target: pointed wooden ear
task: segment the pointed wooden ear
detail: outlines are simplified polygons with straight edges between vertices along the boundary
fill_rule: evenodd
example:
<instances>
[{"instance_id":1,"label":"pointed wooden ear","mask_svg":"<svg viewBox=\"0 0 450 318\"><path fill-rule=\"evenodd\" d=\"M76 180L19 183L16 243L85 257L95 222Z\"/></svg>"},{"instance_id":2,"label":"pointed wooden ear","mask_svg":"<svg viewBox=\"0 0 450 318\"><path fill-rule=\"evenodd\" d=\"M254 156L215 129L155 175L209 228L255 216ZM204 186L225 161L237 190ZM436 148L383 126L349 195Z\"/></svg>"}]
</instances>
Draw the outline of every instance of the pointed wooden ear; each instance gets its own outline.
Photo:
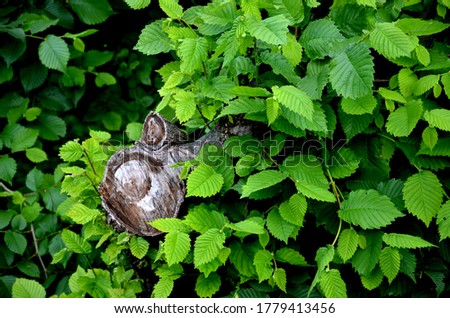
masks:
<instances>
[{"instance_id":1,"label":"pointed wooden ear","mask_svg":"<svg viewBox=\"0 0 450 318\"><path fill-rule=\"evenodd\" d=\"M185 143L188 141L187 134L170 122L160 115L151 111L146 118L143 127L142 132L142 136L140 140L143 144L153 150L156 150L160 148L164 145L177 144Z\"/></svg>"}]
</instances>

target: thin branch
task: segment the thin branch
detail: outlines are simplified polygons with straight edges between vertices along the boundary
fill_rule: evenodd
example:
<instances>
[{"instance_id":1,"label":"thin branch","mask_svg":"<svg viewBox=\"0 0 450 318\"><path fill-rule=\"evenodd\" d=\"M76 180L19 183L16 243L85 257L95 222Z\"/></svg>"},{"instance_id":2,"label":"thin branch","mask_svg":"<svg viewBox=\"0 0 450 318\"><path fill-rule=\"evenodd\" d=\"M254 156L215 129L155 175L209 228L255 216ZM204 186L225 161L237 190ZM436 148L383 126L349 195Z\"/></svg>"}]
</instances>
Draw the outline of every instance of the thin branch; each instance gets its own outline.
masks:
<instances>
[{"instance_id":1,"label":"thin branch","mask_svg":"<svg viewBox=\"0 0 450 318\"><path fill-rule=\"evenodd\" d=\"M38 257L39 261L44 272L45 278L48 278L48 275L46 267L40 255L39 254L39 250L36 237L33 223L30 224L31 229L31 233L33 238L33 241L37 257Z\"/></svg>"},{"instance_id":2,"label":"thin branch","mask_svg":"<svg viewBox=\"0 0 450 318\"><path fill-rule=\"evenodd\" d=\"M13 193L15 191L13 191L6 186L3 182L0 182L0 187L2 187L5 191L9 193Z\"/></svg>"}]
</instances>

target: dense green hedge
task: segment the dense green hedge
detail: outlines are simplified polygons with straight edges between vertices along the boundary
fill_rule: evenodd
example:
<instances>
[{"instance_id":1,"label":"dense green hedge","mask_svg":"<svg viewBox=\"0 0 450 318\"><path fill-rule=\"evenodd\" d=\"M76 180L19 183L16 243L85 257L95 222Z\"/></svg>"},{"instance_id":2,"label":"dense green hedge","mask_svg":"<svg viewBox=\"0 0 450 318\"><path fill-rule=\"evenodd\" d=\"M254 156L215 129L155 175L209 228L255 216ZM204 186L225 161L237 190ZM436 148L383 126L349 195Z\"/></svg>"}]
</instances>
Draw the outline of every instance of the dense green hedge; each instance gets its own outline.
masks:
<instances>
[{"instance_id":1,"label":"dense green hedge","mask_svg":"<svg viewBox=\"0 0 450 318\"><path fill-rule=\"evenodd\" d=\"M99 297L170 296L307 297L449 296L450 228L449 177L450 160L450 69L448 27L449 1L336 0L332 3L309 0L244 0L212 1L203 5L192 2L136 0L115 1L99 0L39 1L0 1L0 127L0 194L5 207L0 213L0 296L7 297ZM166 234L149 239L116 232L105 221L98 189L107 159L117 150L139 139L143 118L151 110L158 111L195 137L205 133L221 119L232 124L243 117L254 126L254 134L230 138L220 150L222 160L205 160L208 150L184 165L182 175L187 185L186 198L178 219L160 219L151 224Z\"/></svg>"}]
</instances>

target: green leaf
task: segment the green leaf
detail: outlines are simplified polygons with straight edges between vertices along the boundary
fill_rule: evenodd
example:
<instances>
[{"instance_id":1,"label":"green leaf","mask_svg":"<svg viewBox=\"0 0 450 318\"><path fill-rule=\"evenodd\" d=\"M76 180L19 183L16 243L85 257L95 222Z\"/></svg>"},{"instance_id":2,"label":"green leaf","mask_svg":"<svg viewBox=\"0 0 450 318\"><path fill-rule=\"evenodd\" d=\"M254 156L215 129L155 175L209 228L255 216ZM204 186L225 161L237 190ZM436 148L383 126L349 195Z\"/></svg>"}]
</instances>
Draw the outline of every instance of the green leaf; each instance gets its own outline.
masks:
<instances>
[{"instance_id":1,"label":"green leaf","mask_svg":"<svg viewBox=\"0 0 450 318\"><path fill-rule=\"evenodd\" d=\"M172 97L177 101L173 105L175 108L176 115L180 122L185 122L193 117L197 108L196 105L195 94L190 91L180 91Z\"/></svg>"},{"instance_id":2,"label":"green leaf","mask_svg":"<svg viewBox=\"0 0 450 318\"><path fill-rule=\"evenodd\" d=\"M276 120L280 113L280 107L278 101L272 98L267 98L266 101L266 113L268 121L269 126L270 125Z\"/></svg>"},{"instance_id":3,"label":"green leaf","mask_svg":"<svg viewBox=\"0 0 450 318\"><path fill-rule=\"evenodd\" d=\"M342 35L337 27L333 21L326 19L313 20L315 21L310 22L302 33L300 40L300 42L305 49L305 52L308 57L312 59L320 59L332 55L335 50L335 44L344 40L345 39Z\"/></svg>"},{"instance_id":4,"label":"green leaf","mask_svg":"<svg viewBox=\"0 0 450 318\"><path fill-rule=\"evenodd\" d=\"M187 233L179 232L169 232L165 237L164 248L164 252L166 256L167 264L170 266L178 263L184 260L191 248L189 235Z\"/></svg>"},{"instance_id":5,"label":"green leaf","mask_svg":"<svg viewBox=\"0 0 450 318\"><path fill-rule=\"evenodd\" d=\"M406 103L406 99L399 93L396 91L394 91L381 87L378 89L378 93L385 99L396 101L400 103Z\"/></svg>"},{"instance_id":6,"label":"green leaf","mask_svg":"<svg viewBox=\"0 0 450 318\"><path fill-rule=\"evenodd\" d=\"M360 237L364 237L366 240L366 244L365 248L358 249L353 256L351 261L352 265L359 274L364 275L369 275L373 270L379 261L379 256L381 252L382 246L382 240L383 232L379 231L364 231L359 233Z\"/></svg>"},{"instance_id":7,"label":"green leaf","mask_svg":"<svg viewBox=\"0 0 450 318\"><path fill-rule=\"evenodd\" d=\"M347 292L346 285L344 281L341 277L339 270L335 269L332 269L328 271L326 270L321 273L319 283L320 287L323 292L325 297L330 298L347 298Z\"/></svg>"},{"instance_id":8,"label":"green leaf","mask_svg":"<svg viewBox=\"0 0 450 318\"><path fill-rule=\"evenodd\" d=\"M0 157L0 180L3 180L11 184L14 176L16 174L17 168L17 164L15 160L7 155Z\"/></svg>"},{"instance_id":9,"label":"green leaf","mask_svg":"<svg viewBox=\"0 0 450 318\"><path fill-rule=\"evenodd\" d=\"M264 232L264 227L261 225L250 219L248 219L243 221L229 225L229 227L236 231L253 234L263 234Z\"/></svg>"},{"instance_id":10,"label":"green leaf","mask_svg":"<svg viewBox=\"0 0 450 318\"><path fill-rule=\"evenodd\" d=\"M265 250L260 250L255 254L253 263L256 269L257 275L258 275L258 279L260 283L265 280L269 279L272 275L273 271L274 271L272 263L273 256L272 255L269 251Z\"/></svg>"},{"instance_id":11,"label":"green leaf","mask_svg":"<svg viewBox=\"0 0 450 318\"><path fill-rule=\"evenodd\" d=\"M81 87L85 85L85 72L79 68L70 66L66 70L61 80L64 86L69 87L73 87L77 86Z\"/></svg>"},{"instance_id":12,"label":"green leaf","mask_svg":"<svg viewBox=\"0 0 450 318\"><path fill-rule=\"evenodd\" d=\"M31 162L38 163L48 160L47 154L42 150L38 148L30 148L26 149L26 155L27 157Z\"/></svg>"},{"instance_id":13,"label":"green leaf","mask_svg":"<svg viewBox=\"0 0 450 318\"><path fill-rule=\"evenodd\" d=\"M405 137L410 135L413 130L416 126L419 120L422 116L423 109L421 100L409 100L404 106L399 108L389 115L386 125L386 130L393 135L397 137Z\"/></svg>"},{"instance_id":14,"label":"green leaf","mask_svg":"<svg viewBox=\"0 0 450 318\"><path fill-rule=\"evenodd\" d=\"M181 19L181 18L183 14L183 7L178 4L178 0L160 0L159 3L161 9L166 13L169 18L177 20Z\"/></svg>"},{"instance_id":15,"label":"green leaf","mask_svg":"<svg viewBox=\"0 0 450 318\"><path fill-rule=\"evenodd\" d=\"M110 5L107 0L98 0L94 1L86 0L70 0L69 4L74 11L75 11L82 22L89 25L98 24L104 22L108 17L114 13Z\"/></svg>"},{"instance_id":16,"label":"green leaf","mask_svg":"<svg viewBox=\"0 0 450 318\"><path fill-rule=\"evenodd\" d=\"M40 116L39 121L39 136L47 140L53 140L51 141L57 140L61 137L64 137L66 134L66 122L61 118L54 115L43 115L45 116Z\"/></svg>"},{"instance_id":17,"label":"green leaf","mask_svg":"<svg viewBox=\"0 0 450 318\"><path fill-rule=\"evenodd\" d=\"M450 99L450 74L448 73L441 75L441 81L443 85L446 96Z\"/></svg>"},{"instance_id":18,"label":"green leaf","mask_svg":"<svg viewBox=\"0 0 450 318\"><path fill-rule=\"evenodd\" d=\"M352 228L350 228L342 231L339 237L337 248L337 252L345 263L348 260L353 256L356 251L358 247L359 237L358 233Z\"/></svg>"},{"instance_id":19,"label":"green leaf","mask_svg":"<svg viewBox=\"0 0 450 318\"><path fill-rule=\"evenodd\" d=\"M39 62L25 67L21 68L20 73L20 77L21 83L24 89L28 92L32 90L41 86L45 81L47 77L48 73L48 69Z\"/></svg>"},{"instance_id":20,"label":"green leaf","mask_svg":"<svg viewBox=\"0 0 450 318\"><path fill-rule=\"evenodd\" d=\"M14 133L10 147L13 152L23 151L24 150L33 146L35 143L39 134L37 130L29 128L26 128L22 126L18 126Z\"/></svg>"},{"instance_id":21,"label":"green leaf","mask_svg":"<svg viewBox=\"0 0 450 318\"><path fill-rule=\"evenodd\" d=\"M409 212L414 215L420 220L424 222L427 227L428 227L440 208L443 197L443 190L438 178L437 178L435 174L429 171L423 170L409 177L405 183L403 190L403 196L405 203L405 205Z\"/></svg>"},{"instance_id":22,"label":"green leaf","mask_svg":"<svg viewBox=\"0 0 450 318\"><path fill-rule=\"evenodd\" d=\"M313 117L314 107L313 103L311 99L306 93L299 89L291 85L279 87L277 86L271 87L274 95L274 99L282 104L289 109L298 114L304 117L309 120L312 120Z\"/></svg>"},{"instance_id":23,"label":"green leaf","mask_svg":"<svg viewBox=\"0 0 450 318\"><path fill-rule=\"evenodd\" d=\"M129 243L130 249L132 255L139 259L142 259L147 253L149 249L149 243L145 239L141 237L133 236L130 241Z\"/></svg>"},{"instance_id":24,"label":"green leaf","mask_svg":"<svg viewBox=\"0 0 450 318\"><path fill-rule=\"evenodd\" d=\"M91 209L86 206L83 204L79 203L75 203L70 209L67 213L66 216L70 217L73 221L79 224L85 224L96 219L97 217L101 215L101 212L97 209Z\"/></svg>"},{"instance_id":25,"label":"green leaf","mask_svg":"<svg viewBox=\"0 0 450 318\"><path fill-rule=\"evenodd\" d=\"M415 86L414 88L413 95L418 96L422 95L434 87L434 86L438 84L440 78L439 75L427 75L420 78L420 79L415 82Z\"/></svg>"},{"instance_id":26,"label":"green leaf","mask_svg":"<svg viewBox=\"0 0 450 318\"><path fill-rule=\"evenodd\" d=\"M353 151L348 148L341 148L333 154L330 161L327 165L330 172L333 178L338 179L344 178L349 176L356 172L359 166L361 160Z\"/></svg>"},{"instance_id":27,"label":"green leaf","mask_svg":"<svg viewBox=\"0 0 450 318\"><path fill-rule=\"evenodd\" d=\"M184 231L188 231L189 227L184 224L183 221L177 218L159 218L149 222L149 224L159 230L159 231L168 233L171 232Z\"/></svg>"},{"instance_id":28,"label":"green leaf","mask_svg":"<svg viewBox=\"0 0 450 318\"><path fill-rule=\"evenodd\" d=\"M44 287L36 281L22 278L17 278L14 283L12 287L12 298L46 298L46 292Z\"/></svg>"},{"instance_id":29,"label":"green leaf","mask_svg":"<svg viewBox=\"0 0 450 318\"><path fill-rule=\"evenodd\" d=\"M328 191L329 184L324 174L319 160L313 156L301 155L291 156L286 159L280 167L281 170L288 173L295 183L298 191L307 197L321 201L334 202L336 199L332 193Z\"/></svg>"},{"instance_id":30,"label":"green leaf","mask_svg":"<svg viewBox=\"0 0 450 318\"><path fill-rule=\"evenodd\" d=\"M433 127L427 127L423 130L422 135L422 141L426 147L427 146L431 151L437 143L438 141L438 134L437 130Z\"/></svg>"},{"instance_id":31,"label":"green leaf","mask_svg":"<svg viewBox=\"0 0 450 318\"><path fill-rule=\"evenodd\" d=\"M146 26L143 30L142 30L137 43L134 48L138 51L147 55L155 55L161 53L166 53L171 50L173 45L170 39L166 33L162 29L162 21L156 21Z\"/></svg>"},{"instance_id":32,"label":"green leaf","mask_svg":"<svg viewBox=\"0 0 450 318\"><path fill-rule=\"evenodd\" d=\"M21 272L28 276L36 278L39 278L40 276L40 270L38 266L34 263L29 261L22 261L18 263L17 262L17 266Z\"/></svg>"},{"instance_id":33,"label":"green leaf","mask_svg":"<svg viewBox=\"0 0 450 318\"><path fill-rule=\"evenodd\" d=\"M27 241L24 235L20 233L15 232L8 230L4 235L4 241L9 250L13 252L14 253L21 255L25 252L27 245Z\"/></svg>"},{"instance_id":34,"label":"green leaf","mask_svg":"<svg viewBox=\"0 0 450 318\"><path fill-rule=\"evenodd\" d=\"M130 140L136 141L140 139L141 137L143 124L142 123L132 122L130 123L128 123L125 130L127 135Z\"/></svg>"},{"instance_id":35,"label":"green leaf","mask_svg":"<svg viewBox=\"0 0 450 318\"><path fill-rule=\"evenodd\" d=\"M221 279L219 275L214 272L212 273L206 277L205 276L204 274L200 274L197 279L195 286L195 290L198 296L203 298L208 297L212 297L215 293L219 291L221 284Z\"/></svg>"},{"instance_id":36,"label":"green leaf","mask_svg":"<svg viewBox=\"0 0 450 318\"><path fill-rule=\"evenodd\" d=\"M34 221L40 214L43 208L36 202L33 203L33 204L23 207L21 214L22 214L26 221L30 223Z\"/></svg>"},{"instance_id":37,"label":"green leaf","mask_svg":"<svg viewBox=\"0 0 450 318\"><path fill-rule=\"evenodd\" d=\"M174 285L174 280L170 277L161 277L158 282L154 285L152 296L156 298L168 298L171 293L173 289Z\"/></svg>"},{"instance_id":38,"label":"green leaf","mask_svg":"<svg viewBox=\"0 0 450 318\"><path fill-rule=\"evenodd\" d=\"M333 58L331 62L330 79L333 89L335 89L338 94L346 98L351 98L355 99L367 95L371 93L374 79L374 67L373 58L367 45L362 42L361 43L350 45L344 51Z\"/></svg>"},{"instance_id":39,"label":"green leaf","mask_svg":"<svg viewBox=\"0 0 450 318\"><path fill-rule=\"evenodd\" d=\"M405 97L411 96L415 93L416 81L417 83L418 79L416 75L412 70L408 69L401 69L398 75L399 87L401 94Z\"/></svg>"},{"instance_id":40,"label":"green leaf","mask_svg":"<svg viewBox=\"0 0 450 318\"><path fill-rule=\"evenodd\" d=\"M45 39L39 46L38 52L39 58L43 65L50 69L58 70L62 72L66 71L67 64L69 60L70 54L68 46L66 42L62 39L51 34L47 35Z\"/></svg>"},{"instance_id":41,"label":"green leaf","mask_svg":"<svg viewBox=\"0 0 450 318\"><path fill-rule=\"evenodd\" d=\"M422 45L418 45L415 49L416 56L418 60L422 65L427 66L430 64L431 60L430 54L428 50L423 46Z\"/></svg>"},{"instance_id":42,"label":"green leaf","mask_svg":"<svg viewBox=\"0 0 450 318\"><path fill-rule=\"evenodd\" d=\"M189 174L187 182L187 197L191 196L206 197L212 196L218 193L222 187L224 180L222 175L218 173L211 167L205 164L201 164L196 168Z\"/></svg>"},{"instance_id":43,"label":"green leaf","mask_svg":"<svg viewBox=\"0 0 450 318\"><path fill-rule=\"evenodd\" d=\"M258 20L251 16L247 16L245 22L246 27L249 33L257 39L265 42L272 45L281 45L286 44L287 40L288 29L289 21L282 15L275 15L277 16L270 17L263 20Z\"/></svg>"},{"instance_id":44,"label":"green leaf","mask_svg":"<svg viewBox=\"0 0 450 318\"><path fill-rule=\"evenodd\" d=\"M439 209L437 217L437 223L440 237L440 241L450 237L450 200L447 201L447 202L443 204L441 208Z\"/></svg>"},{"instance_id":45,"label":"green leaf","mask_svg":"<svg viewBox=\"0 0 450 318\"><path fill-rule=\"evenodd\" d=\"M207 40L201 37L196 38L185 38L178 48L178 53L181 59L180 71L187 74L191 74L197 70L201 70L203 66L203 62L207 61L208 54L208 50L209 46Z\"/></svg>"},{"instance_id":46,"label":"green leaf","mask_svg":"<svg viewBox=\"0 0 450 318\"><path fill-rule=\"evenodd\" d=\"M243 192L242 193L241 198L248 197L253 193L259 190L267 188L277 184L287 178L287 174L276 170L266 170L250 176L247 180L246 184L242 188Z\"/></svg>"},{"instance_id":47,"label":"green leaf","mask_svg":"<svg viewBox=\"0 0 450 318\"><path fill-rule=\"evenodd\" d=\"M277 208L273 208L267 216L266 224L267 228L272 235L276 238L286 243L287 244L289 238L295 229L294 225L284 220L281 216Z\"/></svg>"},{"instance_id":48,"label":"green leaf","mask_svg":"<svg viewBox=\"0 0 450 318\"><path fill-rule=\"evenodd\" d=\"M432 109L434 110L424 112L424 116L425 120L433 127L446 131L450 131L450 110L444 109Z\"/></svg>"},{"instance_id":49,"label":"green leaf","mask_svg":"<svg viewBox=\"0 0 450 318\"><path fill-rule=\"evenodd\" d=\"M308 265L305 259L299 252L295 250L290 248L285 247L280 249L276 251L275 257L276 261L287 263L293 265L302 266L306 266Z\"/></svg>"},{"instance_id":50,"label":"green leaf","mask_svg":"<svg viewBox=\"0 0 450 318\"><path fill-rule=\"evenodd\" d=\"M355 99L349 98L343 98L341 104L343 111L348 114L355 115L360 115L368 113L371 114L377 105L377 101L372 94L367 95Z\"/></svg>"},{"instance_id":51,"label":"green leaf","mask_svg":"<svg viewBox=\"0 0 450 318\"><path fill-rule=\"evenodd\" d=\"M59 155L63 161L72 162L79 160L83 155L83 149L81 145L78 142L74 141L69 141L60 148Z\"/></svg>"},{"instance_id":52,"label":"green leaf","mask_svg":"<svg viewBox=\"0 0 450 318\"><path fill-rule=\"evenodd\" d=\"M241 275L248 277L252 277L257 275L255 267L253 263L253 260L255 252L251 249L254 245L247 244L243 244L235 241L230 244L231 251L230 256L230 261L235 267Z\"/></svg>"},{"instance_id":53,"label":"green leaf","mask_svg":"<svg viewBox=\"0 0 450 318\"><path fill-rule=\"evenodd\" d=\"M100 72L96 75L95 79L95 83L97 87L110 86L116 84L117 82L116 78L111 74L106 72Z\"/></svg>"},{"instance_id":54,"label":"green leaf","mask_svg":"<svg viewBox=\"0 0 450 318\"><path fill-rule=\"evenodd\" d=\"M286 271L282 268L277 268L274 270L273 277L274 281L277 286L283 291L286 292L286 286L287 282Z\"/></svg>"},{"instance_id":55,"label":"green leaf","mask_svg":"<svg viewBox=\"0 0 450 318\"><path fill-rule=\"evenodd\" d=\"M380 268L384 275L388 278L389 284L391 284L398 274L400 269L401 257L400 253L398 249L394 247L386 247L381 251L380 258Z\"/></svg>"},{"instance_id":56,"label":"green leaf","mask_svg":"<svg viewBox=\"0 0 450 318\"><path fill-rule=\"evenodd\" d=\"M223 243L225 242L225 234L219 229L215 228L211 228L204 233L197 237L194 246L194 263L195 267L209 262L216 258L223 247Z\"/></svg>"},{"instance_id":57,"label":"green leaf","mask_svg":"<svg viewBox=\"0 0 450 318\"><path fill-rule=\"evenodd\" d=\"M345 221L354 225L360 226L364 229L375 229L383 227L392 223L397 217L404 216L395 206L388 196L380 195L376 190L357 190L350 192L349 198L343 201L338 212L340 218L341 218Z\"/></svg>"},{"instance_id":58,"label":"green leaf","mask_svg":"<svg viewBox=\"0 0 450 318\"><path fill-rule=\"evenodd\" d=\"M282 52L283 56L287 59L292 66L296 66L301 62L302 56L302 51L303 47L301 45L297 40L294 35L290 34L288 34L287 41L287 43L282 46Z\"/></svg>"},{"instance_id":59,"label":"green leaf","mask_svg":"<svg viewBox=\"0 0 450 318\"><path fill-rule=\"evenodd\" d=\"M279 211L282 218L288 222L298 226L302 226L306 212L307 208L307 204L306 199L303 195L297 194L293 194L289 200L282 203L279 207Z\"/></svg>"},{"instance_id":60,"label":"green leaf","mask_svg":"<svg viewBox=\"0 0 450 318\"><path fill-rule=\"evenodd\" d=\"M92 249L90 244L83 238L79 235L67 229L63 229L61 233L61 237L64 243L69 250L79 254L86 254L90 253Z\"/></svg>"},{"instance_id":61,"label":"green leaf","mask_svg":"<svg viewBox=\"0 0 450 318\"><path fill-rule=\"evenodd\" d=\"M406 35L402 30L397 27L392 23L381 22L375 24L375 28L370 34L370 40L372 47L387 58L389 59L393 59L404 56L409 57L415 46L411 38Z\"/></svg>"},{"instance_id":62,"label":"green leaf","mask_svg":"<svg viewBox=\"0 0 450 318\"><path fill-rule=\"evenodd\" d=\"M143 9L149 6L151 1L152 0L124 0L130 8L137 10Z\"/></svg>"},{"instance_id":63,"label":"green leaf","mask_svg":"<svg viewBox=\"0 0 450 318\"><path fill-rule=\"evenodd\" d=\"M375 269L371 271L368 275L361 275L361 280L362 284L366 289L371 290L372 290L378 287L382 282L384 275L383 277L383 273L378 266Z\"/></svg>"},{"instance_id":64,"label":"green leaf","mask_svg":"<svg viewBox=\"0 0 450 318\"><path fill-rule=\"evenodd\" d=\"M422 36L429 35L441 32L446 29L450 26L450 24L443 23L436 20L425 20L414 18L403 18L405 19L400 19L396 21L395 26L399 28L408 34L416 36Z\"/></svg>"},{"instance_id":65,"label":"green leaf","mask_svg":"<svg viewBox=\"0 0 450 318\"><path fill-rule=\"evenodd\" d=\"M191 209L190 208L188 214L185 218L184 224L186 224L196 231L203 234L209 229L212 228L220 229L223 228L226 222L226 219L223 214L220 213L209 208L204 203Z\"/></svg>"},{"instance_id":66,"label":"green leaf","mask_svg":"<svg viewBox=\"0 0 450 318\"><path fill-rule=\"evenodd\" d=\"M385 233L383 236L383 241L388 245L392 247L401 248L413 249L417 248L432 247L436 247L435 245L425 240L420 237L404 234L390 233Z\"/></svg>"}]
</instances>

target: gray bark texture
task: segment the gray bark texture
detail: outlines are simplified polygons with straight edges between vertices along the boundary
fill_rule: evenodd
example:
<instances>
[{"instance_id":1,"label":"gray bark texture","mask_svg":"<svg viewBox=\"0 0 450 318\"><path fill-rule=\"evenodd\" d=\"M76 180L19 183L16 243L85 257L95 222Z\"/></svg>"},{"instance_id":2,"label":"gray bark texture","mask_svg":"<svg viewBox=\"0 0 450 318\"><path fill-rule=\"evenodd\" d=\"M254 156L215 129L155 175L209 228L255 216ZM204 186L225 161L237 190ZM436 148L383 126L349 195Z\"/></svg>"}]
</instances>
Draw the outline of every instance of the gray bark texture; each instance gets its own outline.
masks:
<instances>
[{"instance_id":1,"label":"gray bark texture","mask_svg":"<svg viewBox=\"0 0 450 318\"><path fill-rule=\"evenodd\" d=\"M202 146L208 143L220 145L231 135L242 135L250 132L249 126L236 125L232 126L219 124L207 134L194 142L188 143L187 135L176 126L157 113L151 112L145 120L141 138L132 148L124 148L116 152L109 160L106 167L104 177L99 188L102 199L102 205L107 214L107 220L119 231L127 231L138 236L154 236L162 233L147 223L160 218L177 217L180 207L184 200L185 192L185 184L180 178L181 167L170 167L176 163L194 159L199 153Z\"/></svg>"}]
</instances>

